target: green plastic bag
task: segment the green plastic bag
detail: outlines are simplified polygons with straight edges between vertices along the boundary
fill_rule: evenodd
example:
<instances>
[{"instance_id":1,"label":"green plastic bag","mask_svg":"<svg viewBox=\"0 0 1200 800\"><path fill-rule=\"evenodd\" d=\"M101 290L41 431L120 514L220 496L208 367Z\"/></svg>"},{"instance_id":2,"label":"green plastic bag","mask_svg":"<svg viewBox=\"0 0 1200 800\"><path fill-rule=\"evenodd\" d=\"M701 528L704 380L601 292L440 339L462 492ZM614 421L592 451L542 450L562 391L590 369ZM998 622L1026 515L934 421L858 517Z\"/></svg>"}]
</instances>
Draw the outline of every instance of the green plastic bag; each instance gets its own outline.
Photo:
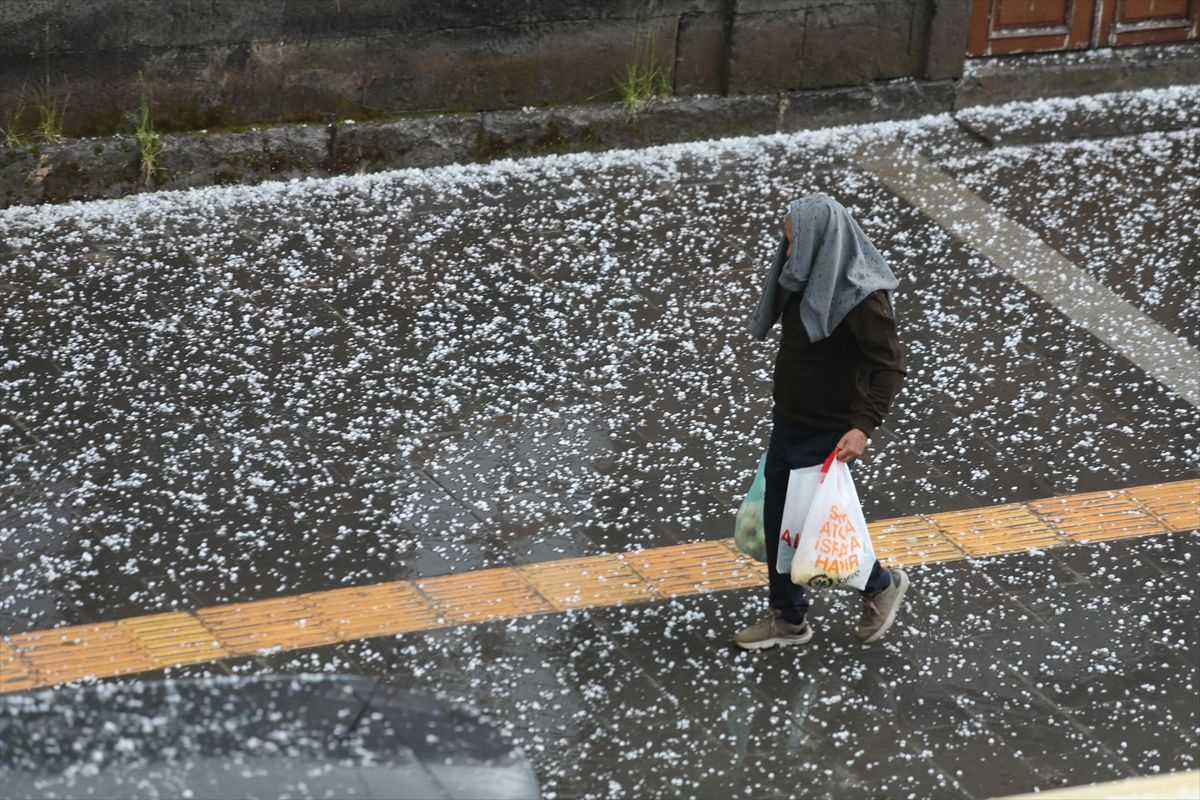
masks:
<instances>
[{"instance_id":1,"label":"green plastic bag","mask_svg":"<svg viewBox=\"0 0 1200 800\"><path fill-rule=\"evenodd\" d=\"M767 562L763 513L765 486L765 471L766 453L760 459L753 482L736 515L734 540L737 550L761 562Z\"/></svg>"}]
</instances>

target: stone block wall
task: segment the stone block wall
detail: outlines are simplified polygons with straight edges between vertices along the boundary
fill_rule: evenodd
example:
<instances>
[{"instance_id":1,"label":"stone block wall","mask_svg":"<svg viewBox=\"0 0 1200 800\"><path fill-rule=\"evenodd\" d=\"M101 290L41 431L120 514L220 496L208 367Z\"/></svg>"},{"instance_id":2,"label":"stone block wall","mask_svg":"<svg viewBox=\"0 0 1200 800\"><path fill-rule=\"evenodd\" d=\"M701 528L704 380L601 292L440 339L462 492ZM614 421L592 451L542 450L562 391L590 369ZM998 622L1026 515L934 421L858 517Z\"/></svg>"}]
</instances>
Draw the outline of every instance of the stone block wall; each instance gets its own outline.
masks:
<instances>
[{"instance_id":1,"label":"stone block wall","mask_svg":"<svg viewBox=\"0 0 1200 800\"><path fill-rule=\"evenodd\" d=\"M733 95L847 86L906 77L944 79L961 75L969 0L439 0L5 0L0 9L0 126L24 104L23 125L32 125L40 97L46 90L65 107L64 125L67 135L102 135L129 130L142 93L149 97L159 129L182 130L287 122L382 118L400 114L457 112L614 101L616 80L635 59L635 38L649 35L658 62L673 66L672 89L676 95L716 94Z\"/></svg>"}]
</instances>

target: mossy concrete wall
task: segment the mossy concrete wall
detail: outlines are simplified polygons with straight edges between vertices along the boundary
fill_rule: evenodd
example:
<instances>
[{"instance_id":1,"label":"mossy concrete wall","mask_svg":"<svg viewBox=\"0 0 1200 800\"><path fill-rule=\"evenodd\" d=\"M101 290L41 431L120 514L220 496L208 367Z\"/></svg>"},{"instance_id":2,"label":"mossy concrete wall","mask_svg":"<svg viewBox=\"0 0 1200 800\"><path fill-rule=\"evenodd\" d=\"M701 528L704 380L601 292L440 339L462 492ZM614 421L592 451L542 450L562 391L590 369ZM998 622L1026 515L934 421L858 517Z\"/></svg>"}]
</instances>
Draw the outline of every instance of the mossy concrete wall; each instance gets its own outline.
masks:
<instances>
[{"instance_id":1,"label":"mossy concrete wall","mask_svg":"<svg viewBox=\"0 0 1200 800\"><path fill-rule=\"evenodd\" d=\"M24 0L0 3L0 105L10 117L24 103L21 126L33 127L39 95L47 91L64 107L63 130L69 136L107 135L128 130L143 91L150 99L159 129L186 130L270 123L373 119L401 114L458 112L614 101L616 80L635 59L635 38L649 32L658 62L672 66L671 89L678 96L705 94L735 95L861 85L873 81L910 77L938 80L961 76L969 0L389 0Z\"/></svg>"}]
</instances>

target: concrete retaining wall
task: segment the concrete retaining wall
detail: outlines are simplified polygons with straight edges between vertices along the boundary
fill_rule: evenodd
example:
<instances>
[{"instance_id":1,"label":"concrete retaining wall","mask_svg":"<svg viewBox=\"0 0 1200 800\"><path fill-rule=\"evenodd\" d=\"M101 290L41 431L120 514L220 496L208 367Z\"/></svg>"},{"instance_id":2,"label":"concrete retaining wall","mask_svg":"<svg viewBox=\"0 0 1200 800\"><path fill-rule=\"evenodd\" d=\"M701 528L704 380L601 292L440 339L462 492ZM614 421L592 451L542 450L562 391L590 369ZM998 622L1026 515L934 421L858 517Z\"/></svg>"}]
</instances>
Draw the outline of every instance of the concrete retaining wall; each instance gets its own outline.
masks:
<instances>
[{"instance_id":1,"label":"concrete retaining wall","mask_svg":"<svg viewBox=\"0 0 1200 800\"><path fill-rule=\"evenodd\" d=\"M632 120L615 104L425 116L381 122L332 123L328 125L290 125L235 132L187 132L165 135L158 159L160 172L148 183L139 175L139 152L134 137L127 135L72 140L59 144L0 149L0 206L118 197L141 191L243 183L491 160L497 158L641 146L737 135L748 135L917 116L951 110L954 98L952 81L904 81L847 88L749 96L677 98L651 108Z\"/></svg>"},{"instance_id":2,"label":"concrete retaining wall","mask_svg":"<svg viewBox=\"0 0 1200 800\"><path fill-rule=\"evenodd\" d=\"M34 125L36 94L46 89L65 106L64 129L70 137L128 132L142 92L150 98L159 129L186 130L268 123L361 120L415 112L456 112L614 101L616 80L636 58L635 39L648 35L658 62L672 66L671 86L674 95L753 94L856 85L897 78L948 79L961 75L970 0L482 0L25 0L0 4L0 108L14 110L25 86L24 127Z\"/></svg>"},{"instance_id":3,"label":"concrete retaining wall","mask_svg":"<svg viewBox=\"0 0 1200 800\"><path fill-rule=\"evenodd\" d=\"M66 134L98 137L0 147L0 206L124 196L136 192L487 160L500 157L606 149L901 118L1014 99L1200 82L1200 45L1190 44L963 61L969 0L663 0L647 18L645 2L542 0L467 3L429 0L23 0L0 3L0 127L25 88L26 124L30 124L39 83L49 74L51 91L66 105ZM651 30L659 57L674 65L672 98L630 118L613 100L614 77L630 63L636 32ZM156 174L146 181L130 120L143 88L151 96L157 128L166 131Z\"/></svg>"}]
</instances>

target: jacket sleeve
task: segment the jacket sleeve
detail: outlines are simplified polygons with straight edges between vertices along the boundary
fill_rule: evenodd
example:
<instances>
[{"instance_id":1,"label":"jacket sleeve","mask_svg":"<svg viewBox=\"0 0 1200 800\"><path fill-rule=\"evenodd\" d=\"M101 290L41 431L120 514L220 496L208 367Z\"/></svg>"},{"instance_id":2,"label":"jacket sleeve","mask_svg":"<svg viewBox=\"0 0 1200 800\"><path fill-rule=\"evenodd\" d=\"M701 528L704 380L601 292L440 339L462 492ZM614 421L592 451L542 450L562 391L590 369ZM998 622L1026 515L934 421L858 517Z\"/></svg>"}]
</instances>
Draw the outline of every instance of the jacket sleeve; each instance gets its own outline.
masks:
<instances>
[{"instance_id":1,"label":"jacket sleeve","mask_svg":"<svg viewBox=\"0 0 1200 800\"><path fill-rule=\"evenodd\" d=\"M899 341L895 317L889 300L885 292L877 291L860 302L845 318L853 337L860 357L859 370L861 386L863 373L866 373L866 395L859 398L851 412L851 424L870 435L882 422L902 384L905 374L902 348Z\"/></svg>"}]
</instances>

